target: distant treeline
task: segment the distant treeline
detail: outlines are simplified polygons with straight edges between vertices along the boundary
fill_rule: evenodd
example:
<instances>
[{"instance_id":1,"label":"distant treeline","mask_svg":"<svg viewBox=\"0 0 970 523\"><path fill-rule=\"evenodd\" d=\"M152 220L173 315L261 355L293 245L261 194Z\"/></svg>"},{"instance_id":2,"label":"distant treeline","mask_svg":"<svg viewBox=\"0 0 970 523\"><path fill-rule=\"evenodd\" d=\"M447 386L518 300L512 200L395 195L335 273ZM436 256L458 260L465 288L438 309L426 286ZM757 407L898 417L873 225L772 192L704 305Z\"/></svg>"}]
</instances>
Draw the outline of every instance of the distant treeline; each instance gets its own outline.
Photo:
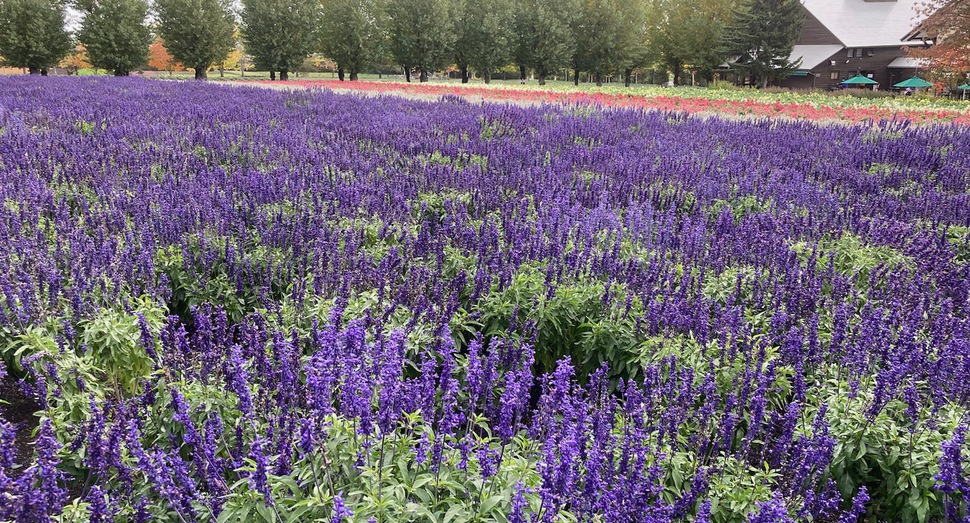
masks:
<instances>
[{"instance_id":1,"label":"distant treeline","mask_svg":"<svg viewBox=\"0 0 970 523\"><path fill-rule=\"evenodd\" d=\"M312 54L332 60L340 79L356 80L358 74L389 63L399 65L409 82L413 74L422 82L435 72L454 67L465 82L475 74L487 82L500 71L516 70L522 80L531 74L543 85L548 77L562 73L578 82L583 73L598 83L609 77L622 76L628 84L636 71L649 71L678 83L686 73L702 81L712 81L719 70L728 69L762 85L787 75L796 65L787 60L800 30L802 15L799 0L240 0L73 0L70 5L84 15L76 32L67 31L64 0L0 0L0 53L6 64L43 75L80 44L90 65L123 76L146 65L152 40L160 37L174 60L195 71L196 78L204 79L209 68L221 63L241 44L254 69L271 71L271 78L285 80Z\"/></svg>"}]
</instances>

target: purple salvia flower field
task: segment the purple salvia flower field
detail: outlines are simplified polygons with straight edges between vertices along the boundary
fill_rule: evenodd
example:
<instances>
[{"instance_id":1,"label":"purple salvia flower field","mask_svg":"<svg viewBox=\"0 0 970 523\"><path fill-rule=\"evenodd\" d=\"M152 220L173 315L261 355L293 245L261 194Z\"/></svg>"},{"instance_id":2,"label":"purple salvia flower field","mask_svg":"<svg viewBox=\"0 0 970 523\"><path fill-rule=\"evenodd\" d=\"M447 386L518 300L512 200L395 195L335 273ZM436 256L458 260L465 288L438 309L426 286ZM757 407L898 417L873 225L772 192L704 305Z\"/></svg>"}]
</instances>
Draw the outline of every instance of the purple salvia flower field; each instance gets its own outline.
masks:
<instances>
[{"instance_id":1,"label":"purple salvia flower field","mask_svg":"<svg viewBox=\"0 0 970 523\"><path fill-rule=\"evenodd\" d=\"M559 105L472 104L456 96L430 101L125 79L1 78L0 83L0 470L0 521L345 522L766 522L961 521L968 517L967 408L970 397L970 128L881 121L850 125L690 116L681 113Z\"/></svg>"}]
</instances>

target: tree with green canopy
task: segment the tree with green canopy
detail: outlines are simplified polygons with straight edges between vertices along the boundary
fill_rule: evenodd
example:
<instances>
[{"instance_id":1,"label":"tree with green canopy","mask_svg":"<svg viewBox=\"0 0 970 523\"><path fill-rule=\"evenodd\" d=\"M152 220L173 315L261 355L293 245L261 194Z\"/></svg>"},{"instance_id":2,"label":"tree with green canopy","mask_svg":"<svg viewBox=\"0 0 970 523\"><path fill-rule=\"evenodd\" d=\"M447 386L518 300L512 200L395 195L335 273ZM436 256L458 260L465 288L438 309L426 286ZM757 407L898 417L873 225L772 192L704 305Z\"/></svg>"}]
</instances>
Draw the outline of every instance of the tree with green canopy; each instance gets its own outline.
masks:
<instances>
[{"instance_id":1,"label":"tree with green canopy","mask_svg":"<svg viewBox=\"0 0 970 523\"><path fill-rule=\"evenodd\" d=\"M526 68L534 69L539 85L544 85L548 75L570 64L576 48L576 37L574 33L575 17L579 16L580 0L517 0L515 21L516 43L513 59L520 68L520 77L524 81Z\"/></svg>"},{"instance_id":2,"label":"tree with green canopy","mask_svg":"<svg viewBox=\"0 0 970 523\"><path fill-rule=\"evenodd\" d=\"M394 0L389 3L390 29L390 51L396 61L404 68L407 81L411 80L410 69L417 68L420 82L427 82L430 73L447 65L453 57L453 46L456 39L452 6L449 0Z\"/></svg>"},{"instance_id":3,"label":"tree with green canopy","mask_svg":"<svg viewBox=\"0 0 970 523\"><path fill-rule=\"evenodd\" d=\"M455 46L455 61L462 73L462 83L468 83L470 68L480 74L486 83L490 83L492 73L509 63L512 57L512 45L513 41L512 26L514 17L512 0L461 0L457 10L457 40Z\"/></svg>"},{"instance_id":4,"label":"tree with green canopy","mask_svg":"<svg viewBox=\"0 0 970 523\"><path fill-rule=\"evenodd\" d=\"M597 37L598 24L596 20L589 20L590 16L597 17L599 0L580 0L581 11L578 16L573 16L571 29L575 44L569 65L573 71L574 85L579 85L581 72L588 71L593 60L591 56L590 41Z\"/></svg>"},{"instance_id":5,"label":"tree with green canopy","mask_svg":"<svg viewBox=\"0 0 970 523\"><path fill-rule=\"evenodd\" d=\"M342 82L348 72L352 82L358 79L358 73L381 59L385 52L385 37L387 22L384 2L380 0L323 0L319 42L322 54L335 62L338 68L338 77Z\"/></svg>"},{"instance_id":6,"label":"tree with green canopy","mask_svg":"<svg viewBox=\"0 0 970 523\"><path fill-rule=\"evenodd\" d=\"M112 71L115 76L128 76L131 71L146 64L149 56L149 47L152 41L152 35L146 23L149 7L145 0L79 0L75 5L85 13L78 36L79 41L85 48L89 62L95 67Z\"/></svg>"},{"instance_id":7,"label":"tree with green canopy","mask_svg":"<svg viewBox=\"0 0 970 523\"><path fill-rule=\"evenodd\" d=\"M196 80L203 80L207 79L207 70L214 64L223 62L235 44L235 19L231 8L233 0L155 0L159 35L164 40L166 48L175 60L194 70Z\"/></svg>"},{"instance_id":8,"label":"tree with green canopy","mask_svg":"<svg viewBox=\"0 0 970 523\"><path fill-rule=\"evenodd\" d=\"M27 69L30 74L46 75L49 68L57 65L74 47L70 35L64 27L64 5L59 0L0 0L0 54L3 64L14 67Z\"/></svg>"},{"instance_id":9,"label":"tree with green canopy","mask_svg":"<svg viewBox=\"0 0 970 523\"><path fill-rule=\"evenodd\" d=\"M289 71L295 71L318 44L317 31L321 20L320 5L314 1L272 0L243 0L241 17L242 21L241 31L246 50L253 58L257 68L266 69L274 73L279 70L280 80L287 80Z\"/></svg>"},{"instance_id":10,"label":"tree with green canopy","mask_svg":"<svg viewBox=\"0 0 970 523\"><path fill-rule=\"evenodd\" d=\"M652 22L648 30L652 59L661 65L673 74L675 84L679 84L685 69L695 70L704 78L712 80L715 72L728 56L722 44L726 28L733 19L735 0L650 0L650 13L648 17Z\"/></svg>"},{"instance_id":11,"label":"tree with green canopy","mask_svg":"<svg viewBox=\"0 0 970 523\"><path fill-rule=\"evenodd\" d=\"M574 32L577 42L572 61L574 72L574 83L578 84L580 71L587 71L593 74L597 85L601 85L605 77L622 69L633 60L630 56L635 50L638 40L642 40L642 13L638 13L632 7L642 3L638 0L582 0L580 15L574 19Z\"/></svg>"},{"instance_id":12,"label":"tree with green canopy","mask_svg":"<svg viewBox=\"0 0 970 523\"><path fill-rule=\"evenodd\" d=\"M648 57L647 33L650 13L647 0L631 0L618 2L618 8L620 12L620 31L621 51L615 60L623 74L625 86L630 87L632 80L632 76L634 69L647 63Z\"/></svg>"},{"instance_id":13,"label":"tree with green canopy","mask_svg":"<svg viewBox=\"0 0 970 523\"><path fill-rule=\"evenodd\" d=\"M733 20L725 30L723 44L723 50L726 55L738 57L732 66L747 74L764 89L771 81L788 77L800 64L790 60L791 53L800 33L803 16L802 6L800 0L744 0L734 12Z\"/></svg>"}]
</instances>

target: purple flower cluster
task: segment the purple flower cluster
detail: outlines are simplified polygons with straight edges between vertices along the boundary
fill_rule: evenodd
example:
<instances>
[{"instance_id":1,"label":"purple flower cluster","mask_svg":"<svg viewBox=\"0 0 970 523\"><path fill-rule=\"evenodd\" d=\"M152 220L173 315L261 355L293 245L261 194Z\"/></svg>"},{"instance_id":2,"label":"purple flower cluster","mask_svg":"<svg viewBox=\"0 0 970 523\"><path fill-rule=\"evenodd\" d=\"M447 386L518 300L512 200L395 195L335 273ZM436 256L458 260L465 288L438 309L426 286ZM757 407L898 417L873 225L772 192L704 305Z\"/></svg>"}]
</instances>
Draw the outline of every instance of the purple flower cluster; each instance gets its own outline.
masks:
<instances>
[{"instance_id":1,"label":"purple flower cluster","mask_svg":"<svg viewBox=\"0 0 970 523\"><path fill-rule=\"evenodd\" d=\"M49 521L77 498L93 521L207 521L251 503L280 517L310 504L318 521L387 520L393 495L405 510L460 502L468 512L501 510L509 521L552 522L562 515L605 522L894 520L887 500L902 498L877 474L905 469L936 486L930 516L959 520L970 492L965 472L965 410L970 399L970 128L885 122L851 126L765 120L744 122L663 112L354 97L322 91L287 92L125 79L0 79L0 357L42 409L32 460L18 464L10 450L17 427L0 421L0 520ZM95 351L84 342L106 310L125 320ZM730 513L727 495L744 496L745 513ZM119 364L118 353L147 359L152 365ZM943 456L917 459L924 440ZM766 478L742 489L753 470ZM885 458L885 469L864 462Z\"/></svg>"}]
</instances>

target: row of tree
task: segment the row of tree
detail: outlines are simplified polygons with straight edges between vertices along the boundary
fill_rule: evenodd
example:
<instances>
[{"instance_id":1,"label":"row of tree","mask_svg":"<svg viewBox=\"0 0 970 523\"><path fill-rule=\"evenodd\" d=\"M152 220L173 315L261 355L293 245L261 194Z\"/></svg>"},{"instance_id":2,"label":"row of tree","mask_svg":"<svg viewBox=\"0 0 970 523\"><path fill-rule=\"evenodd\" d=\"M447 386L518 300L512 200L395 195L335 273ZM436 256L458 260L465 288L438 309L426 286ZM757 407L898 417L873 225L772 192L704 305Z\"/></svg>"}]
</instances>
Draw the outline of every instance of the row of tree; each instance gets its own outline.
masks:
<instances>
[{"instance_id":1,"label":"row of tree","mask_svg":"<svg viewBox=\"0 0 970 523\"><path fill-rule=\"evenodd\" d=\"M763 84L787 74L795 65L787 61L800 29L802 14L799 0L241 0L238 17L231 0L155 0L152 6L145 0L69 0L84 15L75 39L87 49L89 63L123 76L145 64L154 33L161 37L172 56L204 79L208 68L223 61L240 36L256 67L284 80L312 53L318 52L335 62L340 79L355 80L360 72L389 58L403 67L409 82L413 70L423 82L432 73L454 63L466 82L474 72L487 82L497 70L514 63L523 79L531 70L541 84L556 72L568 69L577 83L583 71L599 82L609 75L622 74L628 84L636 68L659 68L673 73L675 83L687 69L709 80L726 61ZM0 0L0 53L8 64L40 73L57 63L74 45L64 25L64 0Z\"/></svg>"}]
</instances>

